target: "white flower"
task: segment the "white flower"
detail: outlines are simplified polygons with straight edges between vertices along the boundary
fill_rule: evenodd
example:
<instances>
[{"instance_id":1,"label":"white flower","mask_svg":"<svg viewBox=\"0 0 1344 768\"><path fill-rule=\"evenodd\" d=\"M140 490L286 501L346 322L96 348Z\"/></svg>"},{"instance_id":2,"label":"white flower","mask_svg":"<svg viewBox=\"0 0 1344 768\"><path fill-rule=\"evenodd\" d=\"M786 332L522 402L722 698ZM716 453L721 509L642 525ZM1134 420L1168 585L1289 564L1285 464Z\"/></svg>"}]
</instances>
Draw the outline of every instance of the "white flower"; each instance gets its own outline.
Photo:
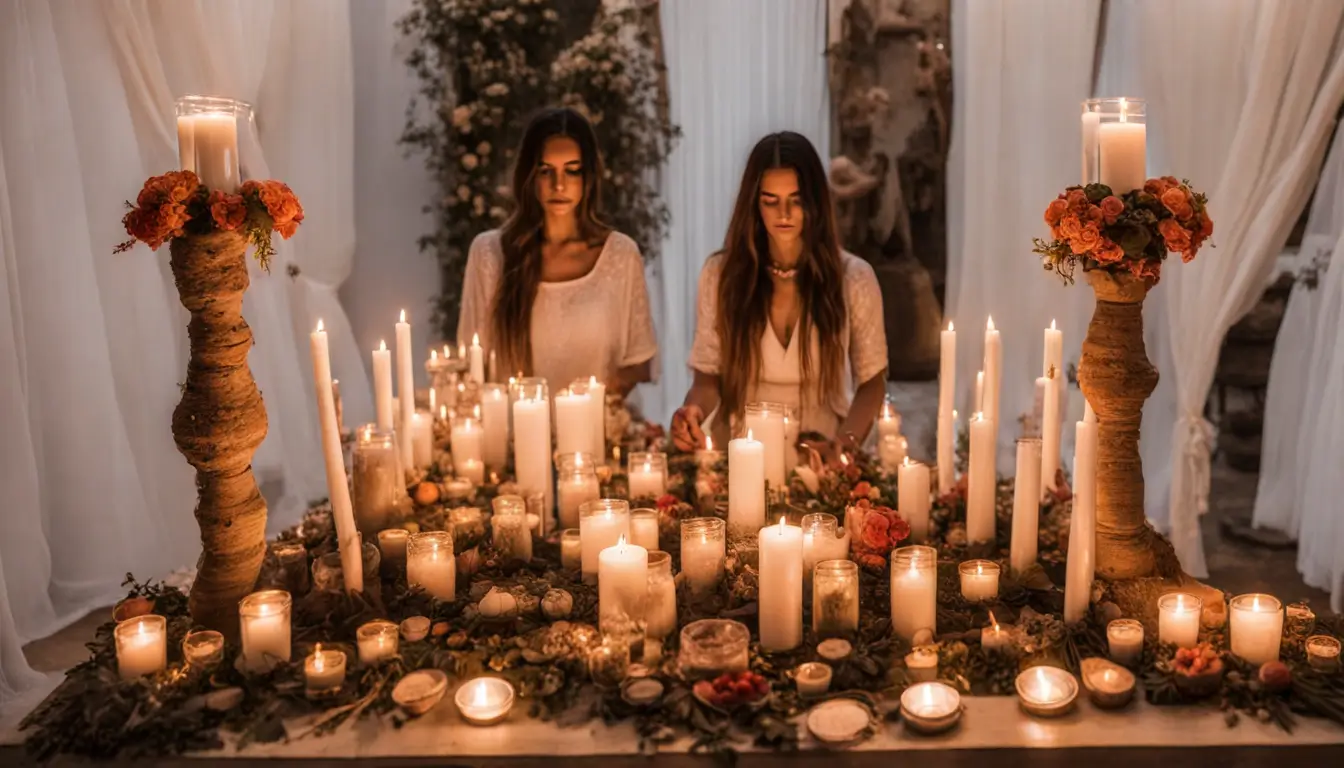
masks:
<instances>
[{"instance_id":1,"label":"white flower","mask_svg":"<svg viewBox=\"0 0 1344 768\"><path fill-rule=\"evenodd\" d=\"M581 53L573 57L572 62L573 67L577 69L583 69L591 66L591 60L585 55Z\"/></svg>"},{"instance_id":2,"label":"white flower","mask_svg":"<svg viewBox=\"0 0 1344 768\"><path fill-rule=\"evenodd\" d=\"M505 84L501 82L496 82L486 87L483 92L485 95L493 97L503 97L509 93L509 87Z\"/></svg>"},{"instance_id":3,"label":"white flower","mask_svg":"<svg viewBox=\"0 0 1344 768\"><path fill-rule=\"evenodd\" d=\"M477 146L477 153L480 155L485 156L490 154L492 148L489 142L483 141Z\"/></svg>"},{"instance_id":4,"label":"white flower","mask_svg":"<svg viewBox=\"0 0 1344 768\"><path fill-rule=\"evenodd\" d=\"M479 164L479 159L475 154L467 153L461 159L461 164L463 168L469 171L475 169Z\"/></svg>"}]
</instances>

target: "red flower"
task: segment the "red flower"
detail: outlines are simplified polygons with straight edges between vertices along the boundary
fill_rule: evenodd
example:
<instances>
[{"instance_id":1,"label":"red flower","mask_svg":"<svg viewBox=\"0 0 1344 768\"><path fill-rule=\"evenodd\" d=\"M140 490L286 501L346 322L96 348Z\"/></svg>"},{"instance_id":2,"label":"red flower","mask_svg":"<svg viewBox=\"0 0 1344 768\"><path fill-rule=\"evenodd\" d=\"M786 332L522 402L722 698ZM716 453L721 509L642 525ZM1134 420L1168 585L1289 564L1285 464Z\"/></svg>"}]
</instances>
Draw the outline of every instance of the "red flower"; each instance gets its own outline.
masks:
<instances>
[{"instance_id":1,"label":"red flower","mask_svg":"<svg viewBox=\"0 0 1344 768\"><path fill-rule=\"evenodd\" d=\"M656 499L656 506L658 510L664 512L669 510L677 505L679 501L677 497L671 494L664 494Z\"/></svg>"},{"instance_id":2,"label":"red flower","mask_svg":"<svg viewBox=\"0 0 1344 768\"><path fill-rule=\"evenodd\" d=\"M1189 232L1177 221L1169 218L1161 220L1158 225L1159 232L1163 237L1166 248L1173 252L1185 252L1191 249L1191 241Z\"/></svg>"},{"instance_id":3,"label":"red flower","mask_svg":"<svg viewBox=\"0 0 1344 768\"><path fill-rule=\"evenodd\" d=\"M246 216L247 211L245 200L241 195L225 193L219 190L211 191L208 202L212 218L216 226L222 230L234 230L241 226Z\"/></svg>"},{"instance_id":4,"label":"red flower","mask_svg":"<svg viewBox=\"0 0 1344 768\"><path fill-rule=\"evenodd\" d=\"M1070 214L1062 217L1059 227L1060 232L1065 239L1072 239L1077 237L1082 228L1082 224L1078 216Z\"/></svg>"},{"instance_id":5,"label":"red flower","mask_svg":"<svg viewBox=\"0 0 1344 768\"><path fill-rule=\"evenodd\" d=\"M1068 202L1061 197L1051 201L1046 210L1044 216L1045 223L1053 228L1058 226L1061 220L1068 210Z\"/></svg>"},{"instance_id":6,"label":"red flower","mask_svg":"<svg viewBox=\"0 0 1344 768\"><path fill-rule=\"evenodd\" d=\"M1123 201L1118 197L1111 195L1102 200L1099 207L1107 224L1113 224L1124 211L1125 207Z\"/></svg>"},{"instance_id":7,"label":"red flower","mask_svg":"<svg viewBox=\"0 0 1344 768\"><path fill-rule=\"evenodd\" d=\"M1116 263L1124 259L1125 254L1122 248L1117 244L1107 238L1103 237L1100 245L1092 251L1092 256L1098 263L1105 264L1111 264Z\"/></svg>"},{"instance_id":8,"label":"red flower","mask_svg":"<svg viewBox=\"0 0 1344 768\"><path fill-rule=\"evenodd\" d=\"M1189 192L1182 187L1177 186L1169 188L1161 194L1161 202L1176 218L1182 221L1188 220L1194 213Z\"/></svg>"},{"instance_id":9,"label":"red flower","mask_svg":"<svg viewBox=\"0 0 1344 768\"><path fill-rule=\"evenodd\" d=\"M1076 188L1072 188L1066 194L1066 200L1068 205L1071 210L1078 211L1088 204L1087 198L1085 193L1082 189Z\"/></svg>"},{"instance_id":10,"label":"red flower","mask_svg":"<svg viewBox=\"0 0 1344 768\"><path fill-rule=\"evenodd\" d=\"M859 481L851 491L850 498L857 500L865 500L869 498L869 493L871 489L871 484L866 481Z\"/></svg>"},{"instance_id":11,"label":"red flower","mask_svg":"<svg viewBox=\"0 0 1344 768\"><path fill-rule=\"evenodd\" d=\"M264 205L273 222L273 226L286 240L296 232L298 226L304 219L303 208L289 186L279 181L268 180L259 182L255 181L244 182L239 192L246 198L254 197Z\"/></svg>"},{"instance_id":12,"label":"red flower","mask_svg":"<svg viewBox=\"0 0 1344 768\"><path fill-rule=\"evenodd\" d=\"M1096 223L1089 222L1070 243L1073 253L1081 255L1093 251L1101 246L1104 239Z\"/></svg>"},{"instance_id":13,"label":"red flower","mask_svg":"<svg viewBox=\"0 0 1344 768\"><path fill-rule=\"evenodd\" d=\"M1086 217L1089 223L1100 224L1104 219L1104 215L1102 210L1099 206L1091 205L1086 208Z\"/></svg>"},{"instance_id":14,"label":"red flower","mask_svg":"<svg viewBox=\"0 0 1344 768\"><path fill-rule=\"evenodd\" d=\"M1144 185L1144 191L1156 197L1160 198L1167 189L1167 185L1161 178L1153 178L1146 181Z\"/></svg>"}]
</instances>

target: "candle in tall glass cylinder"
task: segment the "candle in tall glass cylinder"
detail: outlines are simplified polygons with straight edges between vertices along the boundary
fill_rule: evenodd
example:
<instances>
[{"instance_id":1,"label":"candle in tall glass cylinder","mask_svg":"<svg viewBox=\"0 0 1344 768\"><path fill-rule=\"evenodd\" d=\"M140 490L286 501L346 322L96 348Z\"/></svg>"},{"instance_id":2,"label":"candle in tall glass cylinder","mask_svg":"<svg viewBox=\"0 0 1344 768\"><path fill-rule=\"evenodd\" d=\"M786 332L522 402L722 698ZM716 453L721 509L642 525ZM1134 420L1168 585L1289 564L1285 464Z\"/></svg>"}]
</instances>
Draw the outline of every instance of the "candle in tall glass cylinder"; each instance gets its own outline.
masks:
<instances>
[{"instance_id":1,"label":"candle in tall glass cylinder","mask_svg":"<svg viewBox=\"0 0 1344 768\"><path fill-rule=\"evenodd\" d=\"M557 453L565 454L591 451L594 441L591 433L594 425L592 416L591 397L586 393L575 393L572 388L557 393L554 400Z\"/></svg>"},{"instance_id":2,"label":"candle in tall glass cylinder","mask_svg":"<svg viewBox=\"0 0 1344 768\"><path fill-rule=\"evenodd\" d=\"M768 652L791 650L802 642L803 537L801 528L787 525L782 516L778 524L761 528L758 539L760 572L758 592L760 641L762 649Z\"/></svg>"},{"instance_id":3,"label":"candle in tall glass cylinder","mask_svg":"<svg viewBox=\"0 0 1344 768\"><path fill-rule=\"evenodd\" d=\"M1073 623L1083 618L1089 605L1095 565L1096 517L1096 460L1098 444L1098 426L1096 421L1076 422L1073 501L1067 557L1064 614L1066 622Z\"/></svg>"},{"instance_id":4,"label":"candle in tall glass cylinder","mask_svg":"<svg viewBox=\"0 0 1344 768\"><path fill-rule=\"evenodd\" d=\"M250 114L250 106L229 98L191 95L178 98L176 107L179 144L179 159L184 170L193 170L206 188L232 194L236 193L240 185L238 141L238 122L240 116Z\"/></svg>"},{"instance_id":5,"label":"candle in tall glass cylinder","mask_svg":"<svg viewBox=\"0 0 1344 768\"><path fill-rule=\"evenodd\" d=\"M659 512L655 509L649 508L633 509L630 517L631 543L643 547L651 552L659 550Z\"/></svg>"},{"instance_id":6,"label":"candle in tall glass cylinder","mask_svg":"<svg viewBox=\"0 0 1344 768\"><path fill-rule=\"evenodd\" d=\"M663 551L648 551L648 583L647 604L645 612L646 632L648 637L661 640L673 634L677 627L676 585L671 568L671 555Z\"/></svg>"},{"instance_id":7,"label":"candle in tall glass cylinder","mask_svg":"<svg viewBox=\"0 0 1344 768\"><path fill-rule=\"evenodd\" d=\"M901 417L889 400L884 400L877 424L877 435L879 440L888 436L901 437Z\"/></svg>"},{"instance_id":8,"label":"candle in tall glass cylinder","mask_svg":"<svg viewBox=\"0 0 1344 768\"><path fill-rule=\"evenodd\" d=\"M409 586L421 588L434 599L451 602L455 599L456 575L456 560L454 552L452 532L444 531L428 531L411 535L407 545L407 581Z\"/></svg>"},{"instance_id":9,"label":"candle in tall glass cylinder","mask_svg":"<svg viewBox=\"0 0 1344 768\"><path fill-rule=\"evenodd\" d=\"M1017 441L1016 471L1011 535L1010 563L1013 573L1019 576L1036 563L1038 550L1040 496L1039 485L1040 481L1041 453L1043 440L1036 438L1024 438Z\"/></svg>"},{"instance_id":10,"label":"candle in tall glass cylinder","mask_svg":"<svg viewBox=\"0 0 1344 768\"><path fill-rule=\"evenodd\" d=\"M480 407L483 432L482 457L485 465L496 472L503 472L507 463L508 437L509 426L507 389L505 385L497 383L488 383L483 386Z\"/></svg>"},{"instance_id":11,"label":"candle in tall glass cylinder","mask_svg":"<svg viewBox=\"0 0 1344 768\"><path fill-rule=\"evenodd\" d=\"M1259 665L1279 659L1284 616L1280 601L1269 594L1241 594L1229 602L1230 612L1231 649L1234 654L1255 665Z\"/></svg>"},{"instance_id":12,"label":"candle in tall glass cylinder","mask_svg":"<svg viewBox=\"0 0 1344 768\"><path fill-rule=\"evenodd\" d=\"M702 595L714 592L724 578L726 554L725 520L708 517L683 520L681 526L681 570L692 594Z\"/></svg>"},{"instance_id":13,"label":"candle in tall glass cylinder","mask_svg":"<svg viewBox=\"0 0 1344 768\"><path fill-rule=\"evenodd\" d=\"M597 500L601 497L600 486L593 459L589 454L578 453L560 456L560 471L557 482L557 502L559 517L559 523L562 528L579 528L579 510L584 503Z\"/></svg>"},{"instance_id":14,"label":"candle in tall glass cylinder","mask_svg":"<svg viewBox=\"0 0 1344 768\"><path fill-rule=\"evenodd\" d=\"M630 537L630 508L627 501L614 499L600 499L583 504L580 509L580 526L582 549L582 573L584 582L590 584L598 583L600 557L602 550L612 547L622 538L628 541Z\"/></svg>"},{"instance_id":15,"label":"candle in tall glass cylinder","mask_svg":"<svg viewBox=\"0 0 1344 768\"><path fill-rule=\"evenodd\" d=\"M1158 599L1159 626L1159 643L1172 644L1182 648L1191 648L1197 644L1202 612L1202 601L1199 597L1186 593L1169 593Z\"/></svg>"},{"instance_id":16,"label":"candle in tall glass cylinder","mask_svg":"<svg viewBox=\"0 0 1344 768\"><path fill-rule=\"evenodd\" d=\"M123 681L164 670L167 664L167 641L166 618L160 615L147 614L124 620L118 623L114 629L114 636L118 674Z\"/></svg>"},{"instance_id":17,"label":"candle in tall glass cylinder","mask_svg":"<svg viewBox=\"0 0 1344 768\"><path fill-rule=\"evenodd\" d=\"M645 615L644 610L648 595L648 549L628 543L626 534L620 534L615 544L603 548L598 554L599 628L608 631L630 621L641 621Z\"/></svg>"},{"instance_id":18,"label":"candle in tall glass cylinder","mask_svg":"<svg viewBox=\"0 0 1344 768\"><path fill-rule=\"evenodd\" d=\"M982 559L963 561L959 566L959 572L962 596L969 602L981 602L997 598L999 591L1000 566L992 561Z\"/></svg>"},{"instance_id":19,"label":"candle in tall glass cylinder","mask_svg":"<svg viewBox=\"0 0 1344 768\"><path fill-rule=\"evenodd\" d=\"M399 320L395 326L398 403L402 428L399 431L402 466L408 468L414 466L413 442L410 428L414 412L414 398L413 359L411 327L406 318L405 310L401 310Z\"/></svg>"},{"instance_id":20,"label":"candle in tall glass cylinder","mask_svg":"<svg viewBox=\"0 0 1344 768\"><path fill-rule=\"evenodd\" d=\"M982 411L987 419L997 424L1001 421L1000 398L1002 383L1002 346L1000 333L995 327L991 316L987 321L984 342L984 386Z\"/></svg>"},{"instance_id":21,"label":"candle in tall glass cylinder","mask_svg":"<svg viewBox=\"0 0 1344 768\"><path fill-rule=\"evenodd\" d=\"M729 483L728 523L736 535L746 535L763 527L765 514L765 456L763 444L754 438L750 429L745 437L729 441L728 462L729 466L728 479Z\"/></svg>"},{"instance_id":22,"label":"candle in tall glass cylinder","mask_svg":"<svg viewBox=\"0 0 1344 768\"><path fill-rule=\"evenodd\" d=\"M909 524L911 541L917 543L925 541L928 537L931 504L930 489L930 471L927 465L917 461L912 461L907 458L898 468L898 514Z\"/></svg>"},{"instance_id":23,"label":"candle in tall glass cylinder","mask_svg":"<svg viewBox=\"0 0 1344 768\"><path fill-rule=\"evenodd\" d=\"M412 415L411 428L413 459L413 466L418 469L427 469L433 461L433 428L434 420L432 412L424 409L417 409Z\"/></svg>"},{"instance_id":24,"label":"candle in tall glass cylinder","mask_svg":"<svg viewBox=\"0 0 1344 768\"><path fill-rule=\"evenodd\" d=\"M499 495L492 501L493 515L491 520L492 544L497 554L505 560L516 559L526 561L531 560L533 552L531 528L528 523L526 504L522 496L512 495Z\"/></svg>"},{"instance_id":25,"label":"candle in tall glass cylinder","mask_svg":"<svg viewBox=\"0 0 1344 768\"><path fill-rule=\"evenodd\" d=\"M514 455L516 479L524 495L537 492L545 493L549 509L552 489L551 415L546 380L541 378L525 378L516 380L511 391L513 402Z\"/></svg>"},{"instance_id":26,"label":"candle in tall glass cylinder","mask_svg":"<svg viewBox=\"0 0 1344 768\"><path fill-rule=\"evenodd\" d=\"M291 656L291 619L292 599L289 593L281 590L266 590L249 594L239 604L240 629L242 664L249 671L257 672L270 670L276 663L289 661Z\"/></svg>"},{"instance_id":27,"label":"candle in tall glass cylinder","mask_svg":"<svg viewBox=\"0 0 1344 768\"><path fill-rule=\"evenodd\" d=\"M462 416L453 419L450 435L450 445L455 474L465 476L466 463L470 461L483 465L484 453L484 431L479 420L470 416Z\"/></svg>"},{"instance_id":28,"label":"candle in tall glass cylinder","mask_svg":"<svg viewBox=\"0 0 1344 768\"><path fill-rule=\"evenodd\" d=\"M888 474L896 472L897 470L908 457L908 443L905 437L898 435L887 435L880 438L877 445L880 464L883 472Z\"/></svg>"},{"instance_id":29,"label":"candle in tall glass cylinder","mask_svg":"<svg viewBox=\"0 0 1344 768\"><path fill-rule=\"evenodd\" d=\"M362 591L363 581L360 538L355 522L349 487L346 476L344 454L335 416L327 335L319 318L316 329L310 336L310 349L313 367L328 492L343 568L345 588L349 591Z\"/></svg>"},{"instance_id":30,"label":"candle in tall glass cylinder","mask_svg":"<svg viewBox=\"0 0 1344 768\"><path fill-rule=\"evenodd\" d=\"M967 499L967 521L966 528L968 540L972 543L990 542L995 540L995 502L996 478L995 473L996 421L981 413L972 418L969 424L969 459Z\"/></svg>"},{"instance_id":31,"label":"candle in tall glass cylinder","mask_svg":"<svg viewBox=\"0 0 1344 768\"><path fill-rule=\"evenodd\" d=\"M768 402L754 402L746 405L744 412L744 424L746 431L762 444L764 461L763 465L765 481L772 492L781 492L785 483L785 437L783 417L784 409L781 404ZM730 468L730 484L732 474Z\"/></svg>"},{"instance_id":32,"label":"candle in tall glass cylinder","mask_svg":"<svg viewBox=\"0 0 1344 768\"><path fill-rule=\"evenodd\" d=\"M956 335L953 323L949 321L947 329L940 332L940 354L939 399L937 416L936 459L938 470L938 492L940 496L950 492L955 484L955 436L954 417L956 354Z\"/></svg>"},{"instance_id":33,"label":"candle in tall glass cylinder","mask_svg":"<svg viewBox=\"0 0 1344 768\"><path fill-rule=\"evenodd\" d=\"M375 424L365 424L356 431L356 442L352 450L352 467L353 511L357 530L370 537L385 528L398 513L398 503L405 494L405 480L400 468L394 434L390 429L382 430Z\"/></svg>"},{"instance_id":34,"label":"candle in tall glass cylinder","mask_svg":"<svg viewBox=\"0 0 1344 768\"><path fill-rule=\"evenodd\" d=\"M578 449L590 453L596 457L606 457L606 430L605 426L606 408L606 385L598 380L596 376L592 376L585 380L581 379L573 382L570 386L571 391L578 394L586 394L590 399L590 403L592 424L591 428L592 446Z\"/></svg>"},{"instance_id":35,"label":"candle in tall glass cylinder","mask_svg":"<svg viewBox=\"0 0 1344 768\"><path fill-rule=\"evenodd\" d=\"M1099 122L1097 136L1099 177L1100 183L1108 185L1116 196L1144 187L1146 176L1146 110L1144 101L1139 99L1113 98L1092 100L1096 104Z\"/></svg>"},{"instance_id":36,"label":"candle in tall glass cylinder","mask_svg":"<svg viewBox=\"0 0 1344 768\"><path fill-rule=\"evenodd\" d=\"M657 499L666 493L667 463L667 455L650 452L630 452L628 459L628 468L629 498L634 499L650 498Z\"/></svg>"},{"instance_id":37,"label":"candle in tall glass cylinder","mask_svg":"<svg viewBox=\"0 0 1344 768\"><path fill-rule=\"evenodd\" d=\"M918 631L926 629L936 635L937 581L937 550L926 546L908 546L894 550L891 555L890 594L891 626L894 633L908 642L913 640Z\"/></svg>"},{"instance_id":38,"label":"candle in tall glass cylinder","mask_svg":"<svg viewBox=\"0 0 1344 768\"><path fill-rule=\"evenodd\" d=\"M859 577L857 563L846 559L831 559L818 562L813 566L812 583L812 618L814 635L821 638L849 635L857 631L859 616Z\"/></svg>"}]
</instances>

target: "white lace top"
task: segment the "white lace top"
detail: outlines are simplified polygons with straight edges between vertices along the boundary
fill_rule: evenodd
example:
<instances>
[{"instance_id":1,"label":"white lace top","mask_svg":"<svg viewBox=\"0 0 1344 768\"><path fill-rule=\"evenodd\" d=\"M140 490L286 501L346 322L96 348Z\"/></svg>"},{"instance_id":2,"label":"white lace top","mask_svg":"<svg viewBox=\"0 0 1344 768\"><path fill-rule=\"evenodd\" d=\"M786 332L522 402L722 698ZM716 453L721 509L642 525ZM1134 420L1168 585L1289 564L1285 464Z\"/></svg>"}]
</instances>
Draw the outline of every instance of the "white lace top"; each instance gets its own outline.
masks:
<instances>
[{"instance_id":1,"label":"white lace top","mask_svg":"<svg viewBox=\"0 0 1344 768\"><path fill-rule=\"evenodd\" d=\"M762 366L758 379L749 389L747 401L779 402L800 406L801 429L834 436L842 419L846 415L856 387L885 370L888 364L881 292L873 268L858 256L843 252L845 300L848 318L847 331L843 334L846 368L842 375L842 390L828 403L822 403L820 395L814 395L810 403L802 403L801 361L797 335L792 333L788 347L784 347L768 322L761 345ZM699 278L696 329L688 365L704 373L716 375L721 372L721 346L716 327L718 285L724 256L717 253L706 261ZM820 360L819 338L814 328L810 340L812 361Z\"/></svg>"},{"instance_id":2,"label":"white lace top","mask_svg":"<svg viewBox=\"0 0 1344 768\"><path fill-rule=\"evenodd\" d=\"M584 276L564 282L541 282L533 308L531 321L532 375L546 378L552 394L576 380L594 376L609 382L618 369L647 362L656 356L657 346L641 255L633 239L615 231L608 238L593 268ZM504 261L499 230L491 230L476 237L471 245L465 276L458 334L464 341L479 333L482 345L491 350L491 312Z\"/></svg>"}]
</instances>

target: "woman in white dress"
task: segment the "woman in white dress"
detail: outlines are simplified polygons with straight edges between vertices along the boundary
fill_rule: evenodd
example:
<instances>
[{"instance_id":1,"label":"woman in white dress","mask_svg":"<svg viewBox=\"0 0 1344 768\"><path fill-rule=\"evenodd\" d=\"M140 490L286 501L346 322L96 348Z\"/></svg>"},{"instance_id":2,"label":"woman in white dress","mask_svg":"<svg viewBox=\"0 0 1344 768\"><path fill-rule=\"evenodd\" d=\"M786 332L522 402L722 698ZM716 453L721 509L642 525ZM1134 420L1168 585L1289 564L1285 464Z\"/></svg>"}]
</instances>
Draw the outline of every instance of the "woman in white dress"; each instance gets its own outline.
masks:
<instances>
[{"instance_id":1,"label":"woman in white dress","mask_svg":"<svg viewBox=\"0 0 1344 768\"><path fill-rule=\"evenodd\" d=\"M721 446L730 424L740 423L746 404L757 401L780 402L798 407L802 431L819 433L841 448L853 448L867 436L884 399L887 352L880 290L870 264L841 250L830 191L822 161L805 136L783 131L761 139L749 156L723 249L708 259L700 274L696 331L689 361L695 380L672 424L672 439L683 451L705 445L703 422L713 413L715 438Z\"/></svg>"},{"instance_id":2,"label":"woman in white dress","mask_svg":"<svg viewBox=\"0 0 1344 768\"><path fill-rule=\"evenodd\" d=\"M501 373L544 377L553 391L594 376L607 385L607 392L625 395L638 383L650 381L657 348L640 251L632 239L608 227L600 218L602 164L592 126L577 112L566 107L543 110L529 122L517 153L512 185L513 211L501 228L478 235L470 247L457 334L464 340L478 334L484 348L494 350Z\"/></svg>"}]
</instances>

